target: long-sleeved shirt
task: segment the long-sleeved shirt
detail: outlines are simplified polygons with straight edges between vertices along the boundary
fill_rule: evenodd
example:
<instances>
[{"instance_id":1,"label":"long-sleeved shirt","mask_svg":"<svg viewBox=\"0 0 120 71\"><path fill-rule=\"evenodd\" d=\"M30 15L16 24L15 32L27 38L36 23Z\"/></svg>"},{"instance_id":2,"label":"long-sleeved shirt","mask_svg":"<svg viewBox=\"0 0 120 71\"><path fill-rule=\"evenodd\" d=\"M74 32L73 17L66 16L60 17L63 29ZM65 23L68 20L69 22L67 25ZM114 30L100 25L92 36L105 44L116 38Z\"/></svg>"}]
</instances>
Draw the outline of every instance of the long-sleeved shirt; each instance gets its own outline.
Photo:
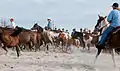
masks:
<instances>
[{"instance_id":1,"label":"long-sleeved shirt","mask_svg":"<svg viewBox=\"0 0 120 71\"><path fill-rule=\"evenodd\" d=\"M120 11L115 9L113 10L112 10L108 16L107 21L111 23L110 26L114 27L115 28L119 26L120 26Z\"/></svg>"},{"instance_id":2,"label":"long-sleeved shirt","mask_svg":"<svg viewBox=\"0 0 120 71\"><path fill-rule=\"evenodd\" d=\"M15 27L15 22L11 22L9 26L8 24L8 28L15 28L16 26Z\"/></svg>"}]
</instances>

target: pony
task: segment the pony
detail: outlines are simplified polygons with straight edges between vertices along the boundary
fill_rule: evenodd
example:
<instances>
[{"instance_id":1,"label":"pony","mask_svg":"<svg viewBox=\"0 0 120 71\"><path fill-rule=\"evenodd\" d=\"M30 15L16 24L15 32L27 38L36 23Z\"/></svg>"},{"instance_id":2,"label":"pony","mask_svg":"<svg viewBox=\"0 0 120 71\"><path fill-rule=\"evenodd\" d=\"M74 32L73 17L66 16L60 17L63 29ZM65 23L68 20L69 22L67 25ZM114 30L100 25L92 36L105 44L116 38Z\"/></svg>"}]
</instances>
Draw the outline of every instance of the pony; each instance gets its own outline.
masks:
<instances>
[{"instance_id":1,"label":"pony","mask_svg":"<svg viewBox=\"0 0 120 71\"><path fill-rule=\"evenodd\" d=\"M115 30L111 32L111 33L105 42L105 48L110 51L110 52L112 56L112 59L115 67L115 61L114 54L115 54L114 50L118 48L120 48L120 39L119 41L120 33L120 28L116 28ZM106 21L106 16L104 17L98 15L99 17L99 18L96 25L94 30L99 31L97 32L101 32L99 35L103 34L102 33L102 30L103 32L106 28L107 26L108 28L108 25ZM95 61L96 63L96 60L100 54L102 50L102 48L98 48L96 45L97 50L98 49L94 63Z\"/></svg>"},{"instance_id":2,"label":"pony","mask_svg":"<svg viewBox=\"0 0 120 71\"><path fill-rule=\"evenodd\" d=\"M6 51L6 55L8 51L6 48L6 47L10 48L11 47L16 47L17 58L18 56L19 58L19 55L20 51L18 46L19 42L19 35L23 30L23 28L17 26L15 30L13 31L12 29L12 32L9 31L5 29L1 29L0 36L1 42L2 42L4 46L2 48Z\"/></svg>"}]
</instances>

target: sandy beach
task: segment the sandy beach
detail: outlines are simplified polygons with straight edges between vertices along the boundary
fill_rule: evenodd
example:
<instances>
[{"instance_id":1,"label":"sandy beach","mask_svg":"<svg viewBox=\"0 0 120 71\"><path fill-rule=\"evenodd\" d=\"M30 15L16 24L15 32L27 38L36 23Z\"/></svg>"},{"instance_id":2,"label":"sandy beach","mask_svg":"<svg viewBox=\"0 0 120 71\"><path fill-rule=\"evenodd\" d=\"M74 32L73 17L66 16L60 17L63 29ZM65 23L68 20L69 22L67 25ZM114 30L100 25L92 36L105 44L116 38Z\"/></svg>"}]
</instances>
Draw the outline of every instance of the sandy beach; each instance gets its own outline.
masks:
<instances>
[{"instance_id":1,"label":"sandy beach","mask_svg":"<svg viewBox=\"0 0 120 71\"><path fill-rule=\"evenodd\" d=\"M0 71L120 71L120 56L118 55L115 56L116 61L116 65L117 65L114 69L112 59L110 54L104 54L102 53L98 59L95 65L94 62L93 63L95 57L96 51L96 49L94 48L91 49L89 53L87 50L83 52L83 50L82 49L74 48L73 52L71 54L61 53L49 51L45 52L47 51L30 52L22 52L22 55L18 58L17 59L15 51L13 51L9 49L9 51L7 55L5 55L5 53L3 49L0 49Z\"/></svg>"}]
</instances>

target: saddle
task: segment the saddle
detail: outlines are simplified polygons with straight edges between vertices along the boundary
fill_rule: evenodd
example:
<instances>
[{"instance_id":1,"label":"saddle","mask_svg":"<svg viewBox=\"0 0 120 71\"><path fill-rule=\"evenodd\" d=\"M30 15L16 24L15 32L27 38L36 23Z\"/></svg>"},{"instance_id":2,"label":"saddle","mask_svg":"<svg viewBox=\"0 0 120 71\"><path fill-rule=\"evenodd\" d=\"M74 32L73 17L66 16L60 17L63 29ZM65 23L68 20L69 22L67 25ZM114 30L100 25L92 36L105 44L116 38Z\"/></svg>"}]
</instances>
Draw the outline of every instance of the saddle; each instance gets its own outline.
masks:
<instances>
[{"instance_id":1,"label":"saddle","mask_svg":"<svg viewBox=\"0 0 120 71\"><path fill-rule=\"evenodd\" d=\"M119 30L120 32L120 26L117 27L110 33L115 34L116 34Z\"/></svg>"},{"instance_id":2,"label":"saddle","mask_svg":"<svg viewBox=\"0 0 120 71\"><path fill-rule=\"evenodd\" d=\"M110 44L110 40L108 39L111 39L113 35L114 35L119 32L120 32L120 26L119 26L114 29L112 30L114 31L111 31L107 38L105 42L106 44Z\"/></svg>"}]
</instances>

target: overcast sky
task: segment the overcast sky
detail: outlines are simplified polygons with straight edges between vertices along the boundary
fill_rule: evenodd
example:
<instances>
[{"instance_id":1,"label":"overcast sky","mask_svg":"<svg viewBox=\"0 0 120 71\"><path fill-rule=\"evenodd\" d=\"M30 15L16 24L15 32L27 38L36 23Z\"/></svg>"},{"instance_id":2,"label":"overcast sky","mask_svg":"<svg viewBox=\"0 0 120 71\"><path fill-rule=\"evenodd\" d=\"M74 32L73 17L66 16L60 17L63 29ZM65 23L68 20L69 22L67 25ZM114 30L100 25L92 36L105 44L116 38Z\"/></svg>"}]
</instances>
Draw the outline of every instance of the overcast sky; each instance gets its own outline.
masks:
<instances>
[{"instance_id":1,"label":"overcast sky","mask_svg":"<svg viewBox=\"0 0 120 71\"><path fill-rule=\"evenodd\" d=\"M46 25L47 25L47 18L51 18L55 24L58 28L66 28L70 30L72 30L72 28L77 28L77 29L81 28L85 28L86 27L92 29L96 23L96 21L98 18L98 14L104 15L108 15L109 11L110 13L111 7L109 6L111 6L113 2L118 2L120 5L120 0L1 0L0 5L0 17L2 17L6 19L7 21L10 17L14 17L15 19L16 25L22 26L26 28L30 28L35 23L33 22L38 22L42 27Z\"/></svg>"}]
</instances>

